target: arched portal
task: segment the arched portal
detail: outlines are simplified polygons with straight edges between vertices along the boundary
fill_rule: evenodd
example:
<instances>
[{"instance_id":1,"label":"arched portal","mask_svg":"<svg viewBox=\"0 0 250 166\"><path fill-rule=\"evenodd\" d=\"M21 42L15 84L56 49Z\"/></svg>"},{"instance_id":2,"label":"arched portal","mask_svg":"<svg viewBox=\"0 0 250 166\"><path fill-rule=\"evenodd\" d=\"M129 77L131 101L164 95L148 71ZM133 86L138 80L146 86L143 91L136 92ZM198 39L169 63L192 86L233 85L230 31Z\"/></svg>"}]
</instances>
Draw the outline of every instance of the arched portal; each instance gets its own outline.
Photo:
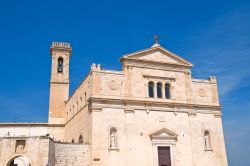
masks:
<instances>
[{"instance_id":1,"label":"arched portal","mask_svg":"<svg viewBox=\"0 0 250 166\"><path fill-rule=\"evenodd\" d=\"M6 166L31 166L31 162L30 161L27 157L23 156L17 156L13 158L8 162Z\"/></svg>"}]
</instances>

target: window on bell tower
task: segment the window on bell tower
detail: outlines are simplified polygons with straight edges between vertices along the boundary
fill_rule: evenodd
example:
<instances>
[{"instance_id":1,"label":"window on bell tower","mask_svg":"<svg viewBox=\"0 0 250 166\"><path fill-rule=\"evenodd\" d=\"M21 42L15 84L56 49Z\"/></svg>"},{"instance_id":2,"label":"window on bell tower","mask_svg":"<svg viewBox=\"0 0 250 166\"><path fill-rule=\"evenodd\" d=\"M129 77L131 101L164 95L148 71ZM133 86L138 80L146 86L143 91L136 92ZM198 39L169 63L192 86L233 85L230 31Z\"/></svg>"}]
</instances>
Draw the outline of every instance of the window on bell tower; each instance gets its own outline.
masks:
<instances>
[{"instance_id":1,"label":"window on bell tower","mask_svg":"<svg viewBox=\"0 0 250 166\"><path fill-rule=\"evenodd\" d=\"M64 58L60 57L58 59L58 73L62 73L63 71L63 59Z\"/></svg>"}]
</instances>

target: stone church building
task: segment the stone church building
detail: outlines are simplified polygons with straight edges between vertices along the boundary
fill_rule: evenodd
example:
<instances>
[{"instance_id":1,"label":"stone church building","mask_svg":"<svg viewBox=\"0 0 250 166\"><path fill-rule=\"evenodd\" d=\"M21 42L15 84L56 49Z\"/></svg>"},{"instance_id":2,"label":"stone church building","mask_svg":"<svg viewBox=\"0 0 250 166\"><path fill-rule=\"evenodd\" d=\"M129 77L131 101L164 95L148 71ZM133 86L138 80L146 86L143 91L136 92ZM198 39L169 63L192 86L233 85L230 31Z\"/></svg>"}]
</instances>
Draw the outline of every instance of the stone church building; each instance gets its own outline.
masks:
<instances>
[{"instance_id":1,"label":"stone church building","mask_svg":"<svg viewBox=\"0 0 250 166\"><path fill-rule=\"evenodd\" d=\"M117 71L104 69L98 64L92 64L89 72L70 97L69 88L70 84L69 77L70 61L72 49L69 43L53 42L50 48L50 52L52 60L50 87L49 110L48 123L0 123L0 166L228 166L223 132L221 108L218 97L216 76L211 76L206 80L192 78L192 63L162 47L156 40L155 44L149 48L125 55L120 60L123 70Z\"/></svg>"}]
</instances>

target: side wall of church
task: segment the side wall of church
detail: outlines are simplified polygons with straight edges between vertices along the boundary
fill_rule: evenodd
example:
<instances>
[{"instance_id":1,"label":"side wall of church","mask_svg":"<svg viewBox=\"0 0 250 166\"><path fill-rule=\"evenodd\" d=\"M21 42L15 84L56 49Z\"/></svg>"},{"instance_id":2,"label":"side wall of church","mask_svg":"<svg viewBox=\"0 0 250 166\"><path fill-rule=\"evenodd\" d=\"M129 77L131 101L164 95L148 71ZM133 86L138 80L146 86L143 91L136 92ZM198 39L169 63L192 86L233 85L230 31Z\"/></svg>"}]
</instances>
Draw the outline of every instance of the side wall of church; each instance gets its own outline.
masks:
<instances>
[{"instance_id":1,"label":"side wall of church","mask_svg":"<svg viewBox=\"0 0 250 166\"><path fill-rule=\"evenodd\" d=\"M81 134L83 138L83 142L88 143L89 143L90 131L90 117L87 105L86 107L77 113L78 114L74 116L74 118L67 122L65 126L65 141L68 142L72 142L72 140L77 143L79 142L79 138Z\"/></svg>"},{"instance_id":2,"label":"side wall of church","mask_svg":"<svg viewBox=\"0 0 250 166\"><path fill-rule=\"evenodd\" d=\"M65 112L66 116L65 117L65 141L68 142L72 142L73 139L75 141L73 142L78 142L79 136L82 135L83 137L83 142L87 143L89 142L90 132L90 120L88 106L88 100L89 96L91 96L92 92L91 90L92 86L91 81L92 83L92 78L89 74L81 84L76 90L73 94L68 101L66 105Z\"/></svg>"}]
</instances>

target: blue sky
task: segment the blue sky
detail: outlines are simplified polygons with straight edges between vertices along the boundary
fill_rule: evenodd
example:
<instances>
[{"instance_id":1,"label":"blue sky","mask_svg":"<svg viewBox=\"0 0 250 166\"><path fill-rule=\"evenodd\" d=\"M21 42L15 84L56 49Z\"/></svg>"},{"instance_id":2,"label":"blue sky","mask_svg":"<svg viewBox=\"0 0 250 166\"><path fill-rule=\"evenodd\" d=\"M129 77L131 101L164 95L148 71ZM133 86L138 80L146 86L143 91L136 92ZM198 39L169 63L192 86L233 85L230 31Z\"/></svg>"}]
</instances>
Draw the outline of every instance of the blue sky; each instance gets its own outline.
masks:
<instances>
[{"instance_id":1,"label":"blue sky","mask_svg":"<svg viewBox=\"0 0 250 166\"><path fill-rule=\"evenodd\" d=\"M93 0L79 1L74 0L68 1L52 1L18 0L2 1L0 7L0 54L1 58L0 65L1 82L0 91L0 110L1 114L0 121L5 122L15 121L20 122L47 122L50 70L50 61L49 46L52 41L63 41L70 42L73 47L70 70L71 92L76 88L89 70L91 62L100 63L104 68L120 70L121 66L118 60L124 54L150 47L153 43L153 35L157 33L160 37L160 44L166 48L187 59L195 65L193 69L193 78L207 78L211 75L216 75L219 83L220 101L223 108L223 122L228 155L229 164L233 166L249 166L250 142L250 34L250 1L244 0L237 0L183 1L155 0L121 1L113 0L97 1Z\"/></svg>"}]
</instances>

